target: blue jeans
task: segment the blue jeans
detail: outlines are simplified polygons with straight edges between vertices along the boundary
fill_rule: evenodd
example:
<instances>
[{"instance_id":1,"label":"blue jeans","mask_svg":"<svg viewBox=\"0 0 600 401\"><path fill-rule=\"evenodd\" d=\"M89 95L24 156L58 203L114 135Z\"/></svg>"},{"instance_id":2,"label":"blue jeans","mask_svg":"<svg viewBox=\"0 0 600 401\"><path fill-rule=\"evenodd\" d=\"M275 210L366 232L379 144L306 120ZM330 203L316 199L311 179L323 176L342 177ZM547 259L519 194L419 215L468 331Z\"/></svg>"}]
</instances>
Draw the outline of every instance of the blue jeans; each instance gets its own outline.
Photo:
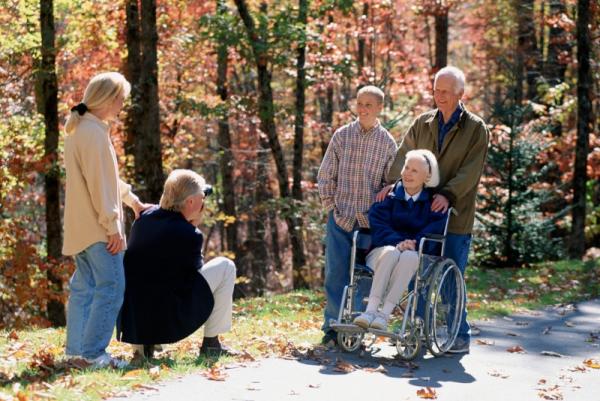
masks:
<instances>
[{"instance_id":1,"label":"blue jeans","mask_svg":"<svg viewBox=\"0 0 600 401\"><path fill-rule=\"evenodd\" d=\"M326 230L325 273L324 288L325 286L326 306L324 312L324 323L321 329L326 333L330 330L329 321L333 319L337 320L341 305L344 287L350 283L350 259L351 255L353 231L347 232L336 224L333 216L333 212L329 212ZM354 299L355 310L360 310L365 309L362 300L362 291L356 291Z\"/></svg>"},{"instance_id":2,"label":"blue jeans","mask_svg":"<svg viewBox=\"0 0 600 401\"><path fill-rule=\"evenodd\" d=\"M118 314L122 305L125 287L125 280L123 264L123 253L112 255L106 249L106 242L97 242L75 256L76 269L70 281L70 293L67 312L67 330L66 355L81 356L85 358L95 358L103 354L111 339Z\"/></svg>"},{"instance_id":3,"label":"blue jeans","mask_svg":"<svg viewBox=\"0 0 600 401\"><path fill-rule=\"evenodd\" d=\"M471 234L459 234L447 233L445 249L445 256L454 260L464 277L465 272L468 260L468 256L471 242ZM465 307L462 316L462 320L457 337L469 342L470 340L470 327L467 321L467 317L466 292L464 296Z\"/></svg>"}]
</instances>

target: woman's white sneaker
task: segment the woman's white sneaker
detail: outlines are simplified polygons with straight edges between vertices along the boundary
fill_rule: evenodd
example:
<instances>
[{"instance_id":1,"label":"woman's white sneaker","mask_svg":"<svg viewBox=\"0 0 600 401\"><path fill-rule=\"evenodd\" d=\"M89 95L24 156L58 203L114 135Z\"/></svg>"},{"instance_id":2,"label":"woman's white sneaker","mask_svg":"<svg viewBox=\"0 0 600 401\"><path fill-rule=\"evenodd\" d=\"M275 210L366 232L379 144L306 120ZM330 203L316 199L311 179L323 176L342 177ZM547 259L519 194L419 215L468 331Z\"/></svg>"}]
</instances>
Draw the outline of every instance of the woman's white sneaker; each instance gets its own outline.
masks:
<instances>
[{"instance_id":1,"label":"woman's white sneaker","mask_svg":"<svg viewBox=\"0 0 600 401\"><path fill-rule=\"evenodd\" d=\"M375 314L371 312L364 312L358 316L354 319L353 323L365 329L369 327L374 319L375 319Z\"/></svg>"},{"instance_id":2,"label":"woman's white sneaker","mask_svg":"<svg viewBox=\"0 0 600 401\"><path fill-rule=\"evenodd\" d=\"M378 312L375 316L370 325L370 328L376 329L378 330L387 331L388 319L387 315L383 314L385 313Z\"/></svg>"},{"instance_id":3,"label":"woman's white sneaker","mask_svg":"<svg viewBox=\"0 0 600 401\"><path fill-rule=\"evenodd\" d=\"M91 364L90 368L102 368L111 367L117 369L122 369L128 366L128 362L121 359L115 358L108 353L104 353L96 358L84 358L85 361Z\"/></svg>"}]
</instances>

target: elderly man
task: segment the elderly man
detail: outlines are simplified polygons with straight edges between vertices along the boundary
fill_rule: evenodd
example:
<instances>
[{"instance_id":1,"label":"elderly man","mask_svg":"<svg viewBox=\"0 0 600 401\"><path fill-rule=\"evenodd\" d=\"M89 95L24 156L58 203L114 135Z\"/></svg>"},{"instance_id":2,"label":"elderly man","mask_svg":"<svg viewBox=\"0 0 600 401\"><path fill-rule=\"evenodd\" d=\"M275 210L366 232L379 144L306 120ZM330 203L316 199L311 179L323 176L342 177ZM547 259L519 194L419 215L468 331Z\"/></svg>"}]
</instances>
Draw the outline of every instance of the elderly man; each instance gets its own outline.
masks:
<instances>
[{"instance_id":1,"label":"elderly man","mask_svg":"<svg viewBox=\"0 0 600 401\"><path fill-rule=\"evenodd\" d=\"M204 265L202 252L203 234L195 227L200 223L204 206L204 199L212 191L202 177L190 170L174 170L166 180L159 206L146 210L133 225L124 261L126 284L125 296L118 327L118 339L138 346L134 347L139 354L144 344L143 352L148 357L152 356L154 344L174 343L188 336L204 324L204 339L199 353L209 355L230 354L234 352L220 344L218 335L231 329L232 311L232 297L236 275L235 264L227 258L216 257Z\"/></svg>"},{"instance_id":2,"label":"elderly man","mask_svg":"<svg viewBox=\"0 0 600 401\"><path fill-rule=\"evenodd\" d=\"M416 118L403 139L387 179L390 184L399 179L406 153L414 149L427 149L433 152L438 159L441 176L431 208L434 212L445 212L450 205L457 211L458 215L451 218L446 241L445 256L453 259L464 274L467 263L474 220L477 189L486 157L489 140L489 133L483 120L467 110L461 100L464 93L465 79L463 72L455 67L448 66L442 69L436 74L434 82L434 98L437 108L423 114ZM467 314L465 308L457 340L450 351L456 353L469 353L470 329L466 319ZM392 186L387 186L378 195L377 200L382 200Z\"/></svg>"}]
</instances>

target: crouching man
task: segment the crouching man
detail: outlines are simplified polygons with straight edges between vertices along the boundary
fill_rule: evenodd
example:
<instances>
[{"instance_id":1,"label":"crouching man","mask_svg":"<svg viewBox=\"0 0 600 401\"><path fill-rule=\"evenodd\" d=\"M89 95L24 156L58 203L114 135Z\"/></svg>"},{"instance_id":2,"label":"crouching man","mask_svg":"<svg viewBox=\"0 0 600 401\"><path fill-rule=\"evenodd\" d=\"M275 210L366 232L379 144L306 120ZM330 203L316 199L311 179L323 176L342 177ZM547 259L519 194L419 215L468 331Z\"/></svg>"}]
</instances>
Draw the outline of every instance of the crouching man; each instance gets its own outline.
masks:
<instances>
[{"instance_id":1,"label":"crouching man","mask_svg":"<svg viewBox=\"0 0 600 401\"><path fill-rule=\"evenodd\" d=\"M173 343L185 338L204 325L204 338L199 353L206 355L234 354L232 350L220 344L218 335L230 330L232 319L232 297L236 275L235 265L229 258L217 257L204 264L202 252L203 235L197 227L200 222L205 198L212 189L201 176L190 170L174 170L166 180L160 204L145 211L133 225L124 259L126 289L118 327L118 338L122 341L133 344L137 354L143 350L146 357L152 357L155 344Z\"/></svg>"}]
</instances>

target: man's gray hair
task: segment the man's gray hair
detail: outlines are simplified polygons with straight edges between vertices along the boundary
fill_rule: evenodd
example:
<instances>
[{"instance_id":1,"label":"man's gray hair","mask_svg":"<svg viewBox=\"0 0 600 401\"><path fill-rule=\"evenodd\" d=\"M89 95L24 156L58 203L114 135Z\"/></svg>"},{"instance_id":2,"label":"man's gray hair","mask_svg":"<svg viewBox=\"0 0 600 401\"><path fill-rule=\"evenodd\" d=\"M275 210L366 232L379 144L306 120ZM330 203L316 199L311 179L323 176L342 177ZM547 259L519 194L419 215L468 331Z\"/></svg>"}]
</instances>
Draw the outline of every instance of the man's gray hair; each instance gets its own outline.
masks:
<instances>
[{"instance_id":1,"label":"man's gray hair","mask_svg":"<svg viewBox=\"0 0 600 401\"><path fill-rule=\"evenodd\" d=\"M183 169L176 169L171 172L165 182L163 192L160 201L160 207L164 209L176 211L181 211L184 205L185 200L190 196L196 195L204 192L206 185L205 179L203 177L191 170Z\"/></svg>"},{"instance_id":2,"label":"man's gray hair","mask_svg":"<svg viewBox=\"0 0 600 401\"><path fill-rule=\"evenodd\" d=\"M434 86L440 76L449 76L453 78L455 82L455 95L462 91L464 91L465 85L465 76L463 71L456 67L452 66L446 66L438 71L435 76L434 82Z\"/></svg>"}]
</instances>

